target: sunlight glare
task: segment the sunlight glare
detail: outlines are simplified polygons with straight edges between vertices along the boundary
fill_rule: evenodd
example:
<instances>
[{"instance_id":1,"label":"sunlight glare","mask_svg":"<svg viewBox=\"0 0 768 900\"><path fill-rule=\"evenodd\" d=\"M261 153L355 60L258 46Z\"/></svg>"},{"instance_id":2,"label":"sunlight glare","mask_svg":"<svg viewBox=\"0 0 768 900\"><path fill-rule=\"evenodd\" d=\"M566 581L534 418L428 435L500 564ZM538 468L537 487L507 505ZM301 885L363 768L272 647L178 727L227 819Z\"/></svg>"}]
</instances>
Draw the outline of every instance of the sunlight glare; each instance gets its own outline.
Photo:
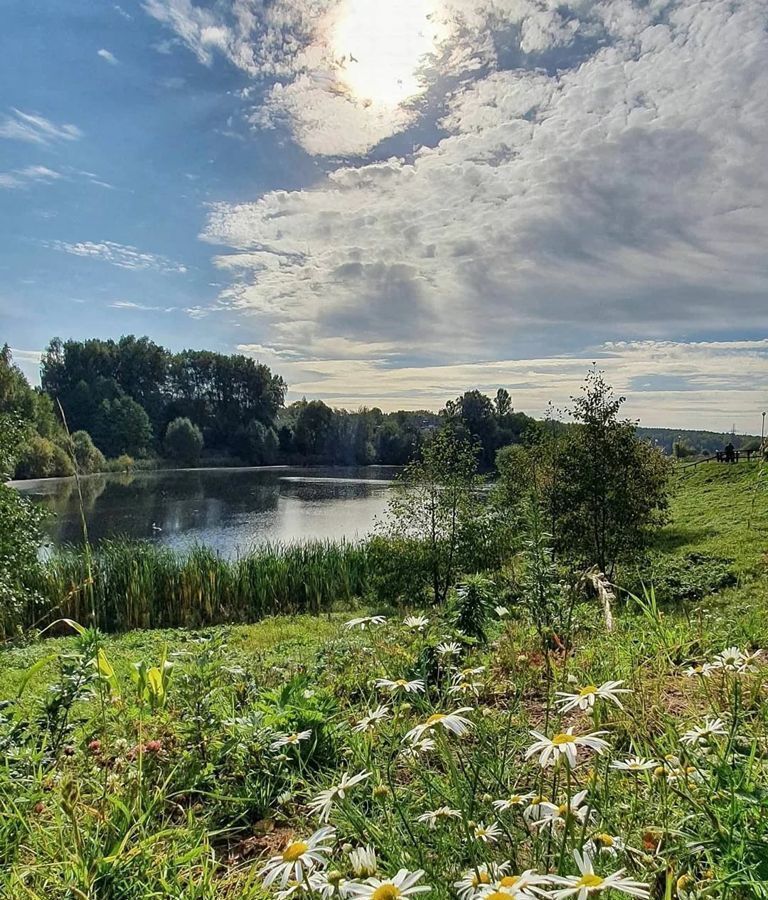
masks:
<instances>
[{"instance_id":1,"label":"sunlight glare","mask_svg":"<svg viewBox=\"0 0 768 900\"><path fill-rule=\"evenodd\" d=\"M435 49L437 26L428 18L434 7L434 0L342 0L341 8L332 27L331 46L339 79L354 97L366 102L394 107L424 90L418 75L424 56Z\"/></svg>"}]
</instances>

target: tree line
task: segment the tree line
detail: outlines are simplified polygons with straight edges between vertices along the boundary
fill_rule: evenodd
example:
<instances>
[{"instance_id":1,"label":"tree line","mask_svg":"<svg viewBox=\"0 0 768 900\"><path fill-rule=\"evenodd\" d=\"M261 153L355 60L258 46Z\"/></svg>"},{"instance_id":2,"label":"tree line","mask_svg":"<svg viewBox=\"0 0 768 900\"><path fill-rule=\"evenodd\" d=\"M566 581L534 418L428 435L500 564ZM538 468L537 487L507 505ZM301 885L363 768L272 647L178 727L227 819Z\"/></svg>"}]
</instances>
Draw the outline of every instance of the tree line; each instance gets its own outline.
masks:
<instances>
[{"instance_id":1,"label":"tree line","mask_svg":"<svg viewBox=\"0 0 768 900\"><path fill-rule=\"evenodd\" d=\"M432 434L448 426L477 444L481 469L492 469L498 448L519 441L537 425L533 419L513 409L510 394L501 387L493 400L478 391L468 391L437 413L424 410L385 413L375 407L350 411L332 408L320 400L301 400L285 406L286 385L283 378L250 357L192 350L174 353L147 338L128 335L117 340L51 341L41 360L41 386L33 389L13 361L7 345L0 356L0 411L27 423L14 474L21 478L70 475L73 471L73 458L82 473L152 464L161 459L182 465L207 464L405 465L414 458Z\"/></svg>"}]
</instances>

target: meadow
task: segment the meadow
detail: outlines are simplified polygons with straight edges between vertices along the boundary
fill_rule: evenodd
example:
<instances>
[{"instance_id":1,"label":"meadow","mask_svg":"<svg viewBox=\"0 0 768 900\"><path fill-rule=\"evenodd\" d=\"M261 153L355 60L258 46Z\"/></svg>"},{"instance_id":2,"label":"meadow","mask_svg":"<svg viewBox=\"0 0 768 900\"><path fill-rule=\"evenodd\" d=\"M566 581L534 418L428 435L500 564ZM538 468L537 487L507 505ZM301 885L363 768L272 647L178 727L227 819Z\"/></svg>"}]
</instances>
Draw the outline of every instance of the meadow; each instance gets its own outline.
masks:
<instances>
[{"instance_id":1,"label":"meadow","mask_svg":"<svg viewBox=\"0 0 768 900\"><path fill-rule=\"evenodd\" d=\"M297 602L274 615L254 606L256 622L195 629L133 630L111 636L86 627L86 613L56 626L70 636L29 639L0 650L0 897L15 898L286 898L294 895L393 900L418 894L474 900L544 897L765 898L768 892L768 491L753 467L712 464L678 472L670 519L640 567L620 571L611 632L596 599L581 599L569 610L572 638L565 645L543 641L524 596L504 591L504 575L469 582L443 607L403 609L356 587L333 585L319 606Z\"/></svg>"}]
</instances>

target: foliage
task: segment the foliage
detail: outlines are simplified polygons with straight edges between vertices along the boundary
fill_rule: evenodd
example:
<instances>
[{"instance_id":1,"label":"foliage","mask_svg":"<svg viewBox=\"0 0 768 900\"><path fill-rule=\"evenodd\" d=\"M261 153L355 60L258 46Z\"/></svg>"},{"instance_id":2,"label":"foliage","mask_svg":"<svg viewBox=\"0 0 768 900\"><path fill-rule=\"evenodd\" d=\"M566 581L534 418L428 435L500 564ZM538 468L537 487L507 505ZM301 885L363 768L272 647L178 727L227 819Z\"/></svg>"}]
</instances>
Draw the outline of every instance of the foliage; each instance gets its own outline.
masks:
<instances>
[{"instance_id":1,"label":"foliage","mask_svg":"<svg viewBox=\"0 0 768 900\"><path fill-rule=\"evenodd\" d=\"M99 405L93 421L93 435L98 446L108 457L117 457L123 454L140 457L147 454L153 441L152 427L146 411L134 400L126 395L112 400L103 399Z\"/></svg>"},{"instance_id":2,"label":"foliage","mask_svg":"<svg viewBox=\"0 0 768 900\"><path fill-rule=\"evenodd\" d=\"M164 440L164 452L168 457L185 465L191 465L198 461L203 448L203 434L188 418L176 418L168 426Z\"/></svg>"},{"instance_id":3,"label":"foliage","mask_svg":"<svg viewBox=\"0 0 768 900\"><path fill-rule=\"evenodd\" d=\"M463 532L467 529L477 513L479 502L476 492L480 482L476 467L476 454L474 448L450 429L444 429L423 446L420 459L408 465L397 479L389 506L389 517L384 526L388 533L403 539L423 541L429 572L433 603L442 605L455 581Z\"/></svg>"},{"instance_id":4,"label":"foliage","mask_svg":"<svg viewBox=\"0 0 768 900\"><path fill-rule=\"evenodd\" d=\"M89 434L83 430L74 432L71 436L71 442L72 452L80 474L91 474L105 470L106 461L103 454L94 444Z\"/></svg>"},{"instance_id":5,"label":"foliage","mask_svg":"<svg viewBox=\"0 0 768 900\"><path fill-rule=\"evenodd\" d=\"M667 603L675 603L701 600L737 583L737 575L733 568L733 559L700 552L691 552L681 556L653 554L640 571L644 570L652 581L656 594L661 601Z\"/></svg>"},{"instance_id":6,"label":"foliage","mask_svg":"<svg viewBox=\"0 0 768 900\"><path fill-rule=\"evenodd\" d=\"M494 583L484 575L469 575L457 587L451 605L451 621L455 628L464 634L483 643L488 639L486 634L488 623L492 616L495 597Z\"/></svg>"},{"instance_id":7,"label":"foliage","mask_svg":"<svg viewBox=\"0 0 768 900\"><path fill-rule=\"evenodd\" d=\"M35 433L30 433L18 448L18 458L16 466L16 478L27 478L65 477L73 474L74 469L70 458L64 449L54 442Z\"/></svg>"}]
</instances>

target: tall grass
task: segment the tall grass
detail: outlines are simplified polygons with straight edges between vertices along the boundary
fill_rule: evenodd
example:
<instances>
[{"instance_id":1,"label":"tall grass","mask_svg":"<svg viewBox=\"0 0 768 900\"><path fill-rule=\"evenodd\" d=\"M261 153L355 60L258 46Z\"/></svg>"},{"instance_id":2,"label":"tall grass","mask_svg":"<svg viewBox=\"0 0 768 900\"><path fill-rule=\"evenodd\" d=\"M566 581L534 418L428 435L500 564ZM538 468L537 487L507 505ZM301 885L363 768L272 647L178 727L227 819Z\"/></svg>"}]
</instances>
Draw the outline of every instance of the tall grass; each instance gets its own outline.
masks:
<instances>
[{"instance_id":1,"label":"tall grass","mask_svg":"<svg viewBox=\"0 0 768 900\"><path fill-rule=\"evenodd\" d=\"M47 561L34 587L39 598L26 609L24 627L39 626L62 617L93 624L106 631L122 631L135 628L196 627L233 622L251 622L273 614L319 613L330 610L336 602L349 607L353 599L367 593L369 572L367 547L344 542L313 542L300 545L266 545L236 560L227 560L209 548L199 546L184 554L146 542L105 541L91 554L89 571L87 556L80 547L58 549Z\"/></svg>"}]
</instances>

